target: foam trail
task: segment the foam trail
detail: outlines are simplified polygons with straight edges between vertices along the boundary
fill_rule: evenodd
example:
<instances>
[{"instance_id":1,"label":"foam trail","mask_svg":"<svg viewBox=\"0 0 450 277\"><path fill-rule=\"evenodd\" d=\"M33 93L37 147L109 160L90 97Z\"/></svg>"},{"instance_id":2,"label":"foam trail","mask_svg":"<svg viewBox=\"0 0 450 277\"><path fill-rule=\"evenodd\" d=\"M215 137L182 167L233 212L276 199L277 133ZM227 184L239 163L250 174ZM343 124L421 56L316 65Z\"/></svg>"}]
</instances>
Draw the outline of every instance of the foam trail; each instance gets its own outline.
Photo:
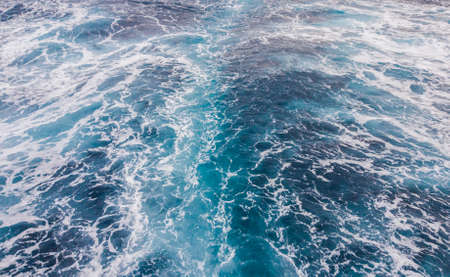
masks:
<instances>
[{"instance_id":1,"label":"foam trail","mask_svg":"<svg viewBox=\"0 0 450 277\"><path fill-rule=\"evenodd\" d=\"M81 4L73 0L5 1L0 4L0 217L0 275L23 276L336 276L348 275L448 276L450 148L449 49L449 5L444 1L313 1L305 2L279 1L147 1L89 0Z\"/></svg>"}]
</instances>

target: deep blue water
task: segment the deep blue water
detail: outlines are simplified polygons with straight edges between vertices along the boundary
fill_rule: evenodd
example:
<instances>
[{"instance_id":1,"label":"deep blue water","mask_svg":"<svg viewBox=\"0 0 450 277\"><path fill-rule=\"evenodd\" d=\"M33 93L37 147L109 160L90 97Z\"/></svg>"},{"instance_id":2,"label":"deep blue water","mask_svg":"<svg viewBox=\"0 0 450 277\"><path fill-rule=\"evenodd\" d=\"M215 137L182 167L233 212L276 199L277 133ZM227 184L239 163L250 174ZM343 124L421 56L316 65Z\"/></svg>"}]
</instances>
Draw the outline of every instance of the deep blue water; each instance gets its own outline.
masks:
<instances>
[{"instance_id":1,"label":"deep blue water","mask_svg":"<svg viewBox=\"0 0 450 277\"><path fill-rule=\"evenodd\" d=\"M450 5L445 1L348 1L230 0L226 1L56 0L0 1L0 276L450 276Z\"/></svg>"}]
</instances>

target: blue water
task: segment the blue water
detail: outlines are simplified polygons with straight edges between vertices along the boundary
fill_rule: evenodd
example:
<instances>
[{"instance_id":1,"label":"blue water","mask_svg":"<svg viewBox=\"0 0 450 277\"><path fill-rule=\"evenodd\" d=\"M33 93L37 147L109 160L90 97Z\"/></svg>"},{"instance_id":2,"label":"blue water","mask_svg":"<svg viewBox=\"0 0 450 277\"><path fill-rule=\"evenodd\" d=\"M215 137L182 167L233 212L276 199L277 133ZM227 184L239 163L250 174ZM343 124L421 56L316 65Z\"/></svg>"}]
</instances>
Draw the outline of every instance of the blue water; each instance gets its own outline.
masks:
<instances>
[{"instance_id":1,"label":"blue water","mask_svg":"<svg viewBox=\"0 0 450 277\"><path fill-rule=\"evenodd\" d=\"M257 1L229 0L225 1L59 0L3 0L0 4L0 276L450 276L450 7L446 1L359 0L355 1Z\"/></svg>"}]
</instances>

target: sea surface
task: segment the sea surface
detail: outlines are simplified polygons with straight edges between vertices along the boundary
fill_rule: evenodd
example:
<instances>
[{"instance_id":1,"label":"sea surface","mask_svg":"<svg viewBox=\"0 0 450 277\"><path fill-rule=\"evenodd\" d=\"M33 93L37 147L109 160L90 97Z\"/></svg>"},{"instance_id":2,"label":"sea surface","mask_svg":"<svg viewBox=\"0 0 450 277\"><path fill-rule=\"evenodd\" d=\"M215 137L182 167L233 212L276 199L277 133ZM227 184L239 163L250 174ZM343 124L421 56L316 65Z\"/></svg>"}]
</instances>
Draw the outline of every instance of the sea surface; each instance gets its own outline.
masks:
<instances>
[{"instance_id":1,"label":"sea surface","mask_svg":"<svg viewBox=\"0 0 450 277\"><path fill-rule=\"evenodd\" d=\"M0 276L433 276L450 277L450 1L404 0L320 0L300 1L286 0L162 1L141 0L1 0L0 5Z\"/></svg>"}]
</instances>

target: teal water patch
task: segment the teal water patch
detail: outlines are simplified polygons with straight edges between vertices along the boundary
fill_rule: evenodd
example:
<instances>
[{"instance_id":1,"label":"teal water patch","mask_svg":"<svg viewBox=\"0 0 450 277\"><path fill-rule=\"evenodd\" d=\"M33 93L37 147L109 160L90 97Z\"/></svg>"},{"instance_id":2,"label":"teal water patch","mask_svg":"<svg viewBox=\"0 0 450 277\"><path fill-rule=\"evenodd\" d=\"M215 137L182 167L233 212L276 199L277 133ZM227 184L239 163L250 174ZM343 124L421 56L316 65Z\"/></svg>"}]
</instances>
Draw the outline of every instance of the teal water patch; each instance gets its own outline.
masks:
<instances>
[{"instance_id":1,"label":"teal water patch","mask_svg":"<svg viewBox=\"0 0 450 277\"><path fill-rule=\"evenodd\" d=\"M38 127L29 130L27 133L37 140L56 136L63 132L67 131L73 128L77 122L86 117L90 115L96 110L101 107L101 103L97 103L84 107L73 113L69 113L58 119L50 123L44 124Z\"/></svg>"}]
</instances>

